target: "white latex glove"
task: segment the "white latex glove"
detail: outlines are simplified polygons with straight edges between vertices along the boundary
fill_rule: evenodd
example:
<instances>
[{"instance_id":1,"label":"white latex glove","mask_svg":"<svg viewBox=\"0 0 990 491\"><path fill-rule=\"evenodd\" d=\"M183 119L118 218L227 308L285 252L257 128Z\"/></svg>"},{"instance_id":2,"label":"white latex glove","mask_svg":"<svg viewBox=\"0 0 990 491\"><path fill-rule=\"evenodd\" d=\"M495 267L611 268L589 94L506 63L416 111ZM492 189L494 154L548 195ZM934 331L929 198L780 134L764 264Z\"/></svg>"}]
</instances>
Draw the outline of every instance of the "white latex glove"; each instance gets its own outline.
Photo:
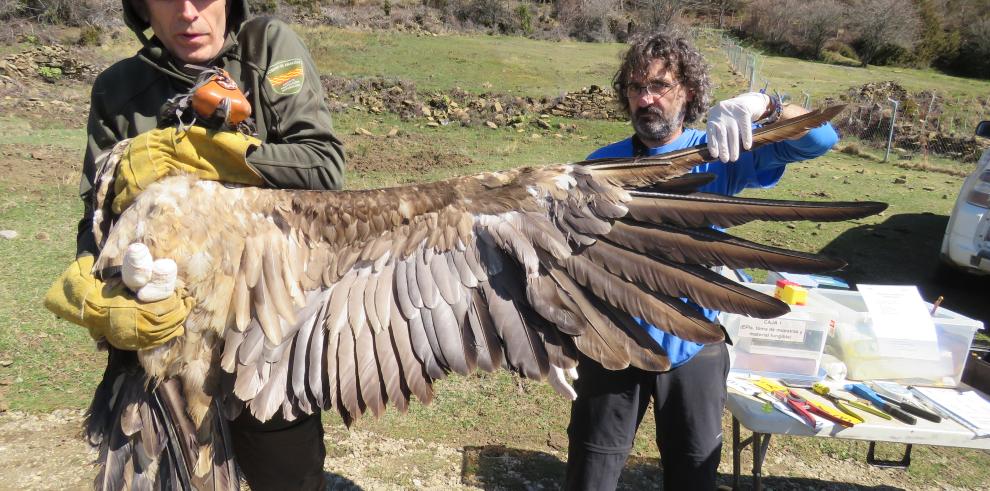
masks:
<instances>
[{"instance_id":1,"label":"white latex glove","mask_svg":"<svg viewBox=\"0 0 990 491\"><path fill-rule=\"evenodd\" d=\"M556 392L567 399L572 401L576 399L577 395L567 378L578 379L576 368L564 369L551 364L551 370L548 377L550 384Z\"/></svg>"},{"instance_id":2,"label":"white latex glove","mask_svg":"<svg viewBox=\"0 0 990 491\"><path fill-rule=\"evenodd\" d=\"M738 160L740 153L740 140L744 150L749 150L752 145L752 123L756 121L766 112L771 101L768 95L756 92L750 92L720 102L709 111L707 126L707 145L712 157L727 162Z\"/></svg>"},{"instance_id":3,"label":"white latex glove","mask_svg":"<svg viewBox=\"0 0 990 491\"><path fill-rule=\"evenodd\" d=\"M162 300L169 297L174 292L177 273L177 265L172 259L166 258L155 260L145 244L135 242L129 245L123 259L121 273L123 281L127 287L137 294L137 298L144 302L152 302Z\"/></svg>"}]
</instances>

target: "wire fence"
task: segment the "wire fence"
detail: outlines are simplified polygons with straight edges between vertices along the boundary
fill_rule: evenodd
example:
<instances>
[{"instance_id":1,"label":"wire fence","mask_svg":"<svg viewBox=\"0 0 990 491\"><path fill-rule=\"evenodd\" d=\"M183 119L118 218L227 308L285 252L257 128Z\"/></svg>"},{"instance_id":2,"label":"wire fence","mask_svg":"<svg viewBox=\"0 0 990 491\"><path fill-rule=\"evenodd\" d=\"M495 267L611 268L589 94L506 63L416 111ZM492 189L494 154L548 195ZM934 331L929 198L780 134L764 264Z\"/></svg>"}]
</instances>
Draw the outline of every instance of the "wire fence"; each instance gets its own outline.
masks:
<instances>
[{"instance_id":1,"label":"wire fence","mask_svg":"<svg viewBox=\"0 0 990 491\"><path fill-rule=\"evenodd\" d=\"M876 82L849 89L847 93L833 97L816 100L807 92L789 86L788 93L780 93L783 99L810 109L840 102L849 106L833 123L846 139L854 138L866 145L883 151L883 161L925 159L931 156L965 162L977 162L983 148L974 136L975 127L981 120L990 120L990 96L980 97L951 96L932 89L911 94L895 82ZM761 56L741 46L731 38L720 33L706 31L695 34L717 41L723 50L733 71L748 81L749 90L764 90L774 93L776 88L760 73Z\"/></svg>"}]
</instances>

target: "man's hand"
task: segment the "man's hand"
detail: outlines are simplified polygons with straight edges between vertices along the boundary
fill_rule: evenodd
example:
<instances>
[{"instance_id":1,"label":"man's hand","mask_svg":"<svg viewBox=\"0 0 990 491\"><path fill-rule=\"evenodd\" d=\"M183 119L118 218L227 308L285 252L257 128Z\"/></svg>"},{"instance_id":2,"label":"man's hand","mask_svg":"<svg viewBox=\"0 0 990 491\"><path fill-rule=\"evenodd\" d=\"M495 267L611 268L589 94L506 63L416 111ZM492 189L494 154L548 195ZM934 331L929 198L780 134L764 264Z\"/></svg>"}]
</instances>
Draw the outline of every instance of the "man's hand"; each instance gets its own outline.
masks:
<instances>
[{"instance_id":1,"label":"man's hand","mask_svg":"<svg viewBox=\"0 0 990 491\"><path fill-rule=\"evenodd\" d=\"M44 300L45 307L60 317L88 329L94 340L105 339L116 348L133 351L157 347L184 333L183 324L193 305L192 298L183 298L174 292L163 300L148 303L137 301L121 281L104 283L92 275L94 260L93 256L82 256L73 262L49 289Z\"/></svg>"},{"instance_id":2,"label":"man's hand","mask_svg":"<svg viewBox=\"0 0 990 491\"><path fill-rule=\"evenodd\" d=\"M744 150L749 150L752 145L752 124L763 117L770 110L771 98L765 94L755 92L751 92L720 102L708 112L707 133L707 142L709 151L713 158L717 158L723 162L737 161L740 154L740 140Z\"/></svg>"},{"instance_id":3,"label":"man's hand","mask_svg":"<svg viewBox=\"0 0 990 491\"><path fill-rule=\"evenodd\" d=\"M210 131L202 127L192 126L185 130L173 128L156 129L143 133L132 139L119 164L114 184L116 196L113 202L113 212L119 214L145 189L157 180L169 175L192 174L201 179L260 186L264 181L258 172L247 163L246 154L253 147L260 146L261 142L255 138L231 131Z\"/></svg>"}]
</instances>

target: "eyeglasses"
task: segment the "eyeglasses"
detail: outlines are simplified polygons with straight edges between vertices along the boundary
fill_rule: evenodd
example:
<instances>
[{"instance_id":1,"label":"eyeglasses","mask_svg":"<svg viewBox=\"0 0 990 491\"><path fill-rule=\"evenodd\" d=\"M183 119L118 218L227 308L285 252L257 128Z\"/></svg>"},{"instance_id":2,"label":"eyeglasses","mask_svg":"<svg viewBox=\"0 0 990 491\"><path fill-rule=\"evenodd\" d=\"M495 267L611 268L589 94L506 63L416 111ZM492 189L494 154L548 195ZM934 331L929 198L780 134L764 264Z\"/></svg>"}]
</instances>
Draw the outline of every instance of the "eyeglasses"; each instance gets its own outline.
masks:
<instances>
[{"instance_id":1,"label":"eyeglasses","mask_svg":"<svg viewBox=\"0 0 990 491\"><path fill-rule=\"evenodd\" d=\"M658 81L654 81L644 86L639 84L633 83L628 84L626 90L627 95L629 98L633 98L642 96L644 92L655 97L662 97L679 85L678 83L670 84L666 82Z\"/></svg>"}]
</instances>

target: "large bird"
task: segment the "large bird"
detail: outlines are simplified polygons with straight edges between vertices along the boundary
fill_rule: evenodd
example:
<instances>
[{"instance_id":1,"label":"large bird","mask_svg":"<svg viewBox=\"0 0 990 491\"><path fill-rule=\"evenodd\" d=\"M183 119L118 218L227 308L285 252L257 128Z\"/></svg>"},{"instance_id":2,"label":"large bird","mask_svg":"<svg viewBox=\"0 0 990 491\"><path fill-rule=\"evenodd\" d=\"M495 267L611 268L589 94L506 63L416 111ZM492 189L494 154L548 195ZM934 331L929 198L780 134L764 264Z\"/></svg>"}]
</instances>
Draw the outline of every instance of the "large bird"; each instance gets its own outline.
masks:
<instances>
[{"instance_id":1,"label":"large bird","mask_svg":"<svg viewBox=\"0 0 990 491\"><path fill-rule=\"evenodd\" d=\"M759 220L843 220L875 214L886 206L875 202L815 203L736 198L695 193L711 176L683 174L710 157L702 147L652 157L521 168L388 189L339 192L293 191L228 186L185 176L169 177L148 188L114 223L96 223L102 249L96 269L118 267L129 244L143 242L155 256L176 259L181 288L196 301L181 337L136 355L142 371L111 362L90 411L88 435L101 449L98 488L167 488L188 479L198 488L236 488L237 481L226 445L223 420L247 410L263 422L280 411L287 420L322 409L336 409L347 425L365 413L380 415L388 404L404 412L414 397L427 404L433 397L432 383L452 372L460 374L504 368L540 381L576 366L579 352L612 370L632 366L659 372L670 368L665 352L632 319L637 317L687 340L708 343L723 340L723 330L681 300L684 296L703 306L767 319L788 312L786 304L714 274L709 266L752 267L799 272L834 270L842 261L752 243L713 229ZM839 113L835 106L754 132L754 146L795 137ZM101 209L126 141L117 147L101 173L96 209Z\"/></svg>"}]
</instances>

